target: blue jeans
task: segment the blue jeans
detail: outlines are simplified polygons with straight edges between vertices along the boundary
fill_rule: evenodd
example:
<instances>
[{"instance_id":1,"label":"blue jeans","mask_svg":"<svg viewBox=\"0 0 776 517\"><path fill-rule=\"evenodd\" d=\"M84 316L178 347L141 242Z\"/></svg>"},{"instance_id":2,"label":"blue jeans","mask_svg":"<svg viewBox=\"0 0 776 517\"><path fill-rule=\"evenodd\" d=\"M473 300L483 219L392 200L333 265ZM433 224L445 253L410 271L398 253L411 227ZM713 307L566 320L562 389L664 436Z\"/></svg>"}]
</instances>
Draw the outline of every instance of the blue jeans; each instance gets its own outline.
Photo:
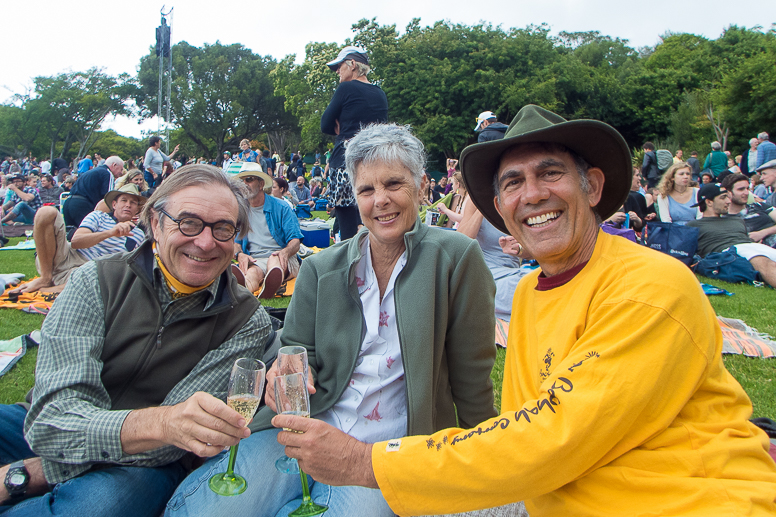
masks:
<instances>
[{"instance_id":1,"label":"blue jeans","mask_svg":"<svg viewBox=\"0 0 776 517\"><path fill-rule=\"evenodd\" d=\"M0 405L0 465L9 464L24 459L30 458L36 456L29 447L23 435L23 426L27 411L25 408L19 405L14 404L12 405Z\"/></svg>"},{"instance_id":2,"label":"blue jeans","mask_svg":"<svg viewBox=\"0 0 776 517\"><path fill-rule=\"evenodd\" d=\"M158 468L108 466L102 469L95 469L79 476L55 485L51 491L43 495L27 498L14 505L0 506L0 513L3 517L60 515L77 517L96 516L139 516L158 517L170 496L187 472L178 462ZM17 405L0 405L0 459L3 463L34 457L21 432L26 409Z\"/></svg>"},{"instance_id":3,"label":"blue jeans","mask_svg":"<svg viewBox=\"0 0 776 517\"><path fill-rule=\"evenodd\" d=\"M14 206L11 211L16 215L13 221L22 222L25 224L33 224L34 218L36 212L25 202L21 201Z\"/></svg>"},{"instance_id":4,"label":"blue jeans","mask_svg":"<svg viewBox=\"0 0 776 517\"><path fill-rule=\"evenodd\" d=\"M235 472L247 480L247 490L238 496L226 497L217 495L208 487L208 481L213 475L226 471L228 460L228 451L213 457L184 480L167 505L166 517L206 515L250 515L260 517L285 517L302 503L301 481L299 475L281 473L275 469L275 461L284 455L284 449L277 441L277 428L258 432L241 441L235 465ZM316 482L308 478L312 497L315 502L329 506L329 510L323 515L330 517L394 516L379 490L353 486L335 487Z\"/></svg>"}]
</instances>

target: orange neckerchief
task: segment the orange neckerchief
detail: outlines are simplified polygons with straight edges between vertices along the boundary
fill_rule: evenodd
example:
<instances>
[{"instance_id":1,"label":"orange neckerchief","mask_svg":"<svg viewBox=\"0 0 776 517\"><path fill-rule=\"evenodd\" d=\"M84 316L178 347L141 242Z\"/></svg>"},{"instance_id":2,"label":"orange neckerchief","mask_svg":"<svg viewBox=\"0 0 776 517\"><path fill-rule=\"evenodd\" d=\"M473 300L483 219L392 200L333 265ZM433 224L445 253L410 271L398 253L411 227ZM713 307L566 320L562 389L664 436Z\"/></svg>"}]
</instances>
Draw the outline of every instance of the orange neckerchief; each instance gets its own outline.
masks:
<instances>
[{"instance_id":1,"label":"orange neckerchief","mask_svg":"<svg viewBox=\"0 0 776 517\"><path fill-rule=\"evenodd\" d=\"M153 245L153 250L156 261L165 279L169 291L173 299L176 299L184 297L199 291L208 287L215 281L213 280L204 286L198 287L194 287L184 284L176 279L167 269L162 262L156 250L155 242Z\"/></svg>"}]
</instances>

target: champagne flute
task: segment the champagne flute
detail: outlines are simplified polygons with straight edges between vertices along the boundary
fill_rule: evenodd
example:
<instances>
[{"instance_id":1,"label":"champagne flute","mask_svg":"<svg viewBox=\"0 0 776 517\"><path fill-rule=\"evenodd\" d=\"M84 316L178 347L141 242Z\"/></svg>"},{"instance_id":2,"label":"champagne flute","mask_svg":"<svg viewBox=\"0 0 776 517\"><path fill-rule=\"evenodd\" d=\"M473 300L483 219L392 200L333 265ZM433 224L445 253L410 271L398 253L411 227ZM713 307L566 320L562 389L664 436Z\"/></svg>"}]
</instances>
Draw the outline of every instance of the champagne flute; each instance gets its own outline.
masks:
<instances>
[{"instance_id":1,"label":"champagne flute","mask_svg":"<svg viewBox=\"0 0 776 517\"><path fill-rule=\"evenodd\" d=\"M310 414L309 401L309 394L307 388L307 376L300 372L277 376L274 381L275 398L279 414L286 414L300 416L309 418ZM303 502L297 509L287 515L291 517L309 517L322 514L327 510L327 506L318 504L313 501L310 495L307 475L297 466L300 475L303 493ZM288 429L284 430L293 431Z\"/></svg>"},{"instance_id":2,"label":"champagne flute","mask_svg":"<svg viewBox=\"0 0 776 517\"><path fill-rule=\"evenodd\" d=\"M249 358L241 358L236 360L233 366L229 383L227 404L245 418L247 423L251 421L260 403L265 379L265 364L258 360ZM216 474L209 479L209 488L219 495L230 496L241 494L247 489L247 483L244 478L234 473L234 465L239 444L231 446L228 464L226 472Z\"/></svg>"},{"instance_id":3,"label":"champagne flute","mask_svg":"<svg viewBox=\"0 0 776 517\"><path fill-rule=\"evenodd\" d=\"M286 346L279 349L277 357L278 375L280 376L298 373L303 373L306 380L308 377L308 365L307 350L301 346ZM299 472L299 468L296 459L288 458L285 454L275 462L275 466L278 471L289 474L295 474ZM280 411L280 405L277 410Z\"/></svg>"},{"instance_id":4,"label":"champagne flute","mask_svg":"<svg viewBox=\"0 0 776 517\"><path fill-rule=\"evenodd\" d=\"M29 240L29 238L33 236L33 231L30 229L28 229L24 231L25 237L25 242Z\"/></svg>"}]
</instances>

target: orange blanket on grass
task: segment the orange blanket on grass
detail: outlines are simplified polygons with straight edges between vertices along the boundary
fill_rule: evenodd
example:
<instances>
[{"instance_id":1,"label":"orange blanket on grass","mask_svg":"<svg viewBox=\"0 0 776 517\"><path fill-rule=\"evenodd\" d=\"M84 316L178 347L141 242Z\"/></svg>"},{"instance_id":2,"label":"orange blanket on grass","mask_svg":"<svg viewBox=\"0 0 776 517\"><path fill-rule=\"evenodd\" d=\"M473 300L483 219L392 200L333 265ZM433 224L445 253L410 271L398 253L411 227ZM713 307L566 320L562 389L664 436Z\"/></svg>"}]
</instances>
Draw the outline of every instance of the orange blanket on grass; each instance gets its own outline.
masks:
<instances>
[{"instance_id":1,"label":"orange blanket on grass","mask_svg":"<svg viewBox=\"0 0 776 517\"><path fill-rule=\"evenodd\" d=\"M0 297L0 308L9 308L22 310L30 313L47 314L59 293L43 293L39 292L27 293L22 293L18 295L11 295L8 293L29 282L22 282L20 284L7 288Z\"/></svg>"},{"instance_id":2,"label":"orange blanket on grass","mask_svg":"<svg viewBox=\"0 0 776 517\"><path fill-rule=\"evenodd\" d=\"M277 298L285 297L289 297L293 294L295 286L295 278L290 280L289 280L282 284L275 296ZM253 293L256 297L260 294L260 290Z\"/></svg>"}]
</instances>

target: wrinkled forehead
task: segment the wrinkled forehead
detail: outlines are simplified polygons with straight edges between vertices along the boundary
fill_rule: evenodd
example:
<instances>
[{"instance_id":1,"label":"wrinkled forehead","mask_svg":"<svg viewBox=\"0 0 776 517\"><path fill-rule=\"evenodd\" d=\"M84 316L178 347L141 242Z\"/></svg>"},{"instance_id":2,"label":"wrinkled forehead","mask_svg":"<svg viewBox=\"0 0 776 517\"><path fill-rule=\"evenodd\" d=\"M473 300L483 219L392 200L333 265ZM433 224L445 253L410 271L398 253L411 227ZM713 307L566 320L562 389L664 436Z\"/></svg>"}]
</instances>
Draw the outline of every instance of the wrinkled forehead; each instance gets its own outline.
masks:
<instances>
[{"instance_id":1,"label":"wrinkled forehead","mask_svg":"<svg viewBox=\"0 0 776 517\"><path fill-rule=\"evenodd\" d=\"M497 172L498 177L508 170L518 169L523 170L526 166L531 167L545 168L551 166L555 166L574 169L573 157L566 147L560 144L541 142L533 142L531 143L519 144L509 148L501 155Z\"/></svg>"},{"instance_id":2,"label":"wrinkled forehead","mask_svg":"<svg viewBox=\"0 0 776 517\"><path fill-rule=\"evenodd\" d=\"M239 213L239 207L236 197L228 187L219 185L193 185L173 193L169 197L166 209L172 216L177 216L183 213L196 216L206 221L213 221L228 220L236 223Z\"/></svg>"}]
</instances>

